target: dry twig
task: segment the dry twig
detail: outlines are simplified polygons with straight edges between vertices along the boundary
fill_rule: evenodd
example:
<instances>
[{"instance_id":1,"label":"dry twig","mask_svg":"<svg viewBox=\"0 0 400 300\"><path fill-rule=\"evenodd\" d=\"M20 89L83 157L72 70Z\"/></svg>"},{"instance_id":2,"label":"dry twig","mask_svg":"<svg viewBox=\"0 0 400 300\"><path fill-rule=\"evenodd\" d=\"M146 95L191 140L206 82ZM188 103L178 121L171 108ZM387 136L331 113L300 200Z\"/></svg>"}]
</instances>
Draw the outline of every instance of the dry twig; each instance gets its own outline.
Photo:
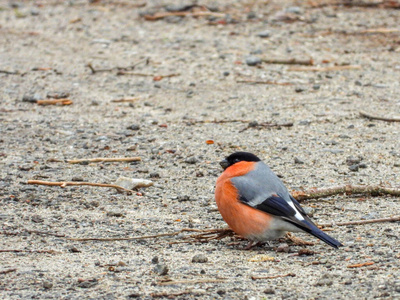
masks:
<instances>
[{"instance_id":1,"label":"dry twig","mask_svg":"<svg viewBox=\"0 0 400 300\"><path fill-rule=\"evenodd\" d=\"M348 267L346 268L357 268L367 266L373 265L375 263L371 261L370 262L360 263L346 266Z\"/></svg>"},{"instance_id":2,"label":"dry twig","mask_svg":"<svg viewBox=\"0 0 400 300\"><path fill-rule=\"evenodd\" d=\"M111 100L111 102L116 103L127 103L125 102L131 103L135 102L141 98L135 97L133 98L127 98L117 99Z\"/></svg>"},{"instance_id":3,"label":"dry twig","mask_svg":"<svg viewBox=\"0 0 400 300\"><path fill-rule=\"evenodd\" d=\"M11 249L0 249L0 253L4 253L8 252L15 253L51 253L49 254L60 253L54 250L29 250Z\"/></svg>"},{"instance_id":4,"label":"dry twig","mask_svg":"<svg viewBox=\"0 0 400 300\"><path fill-rule=\"evenodd\" d=\"M116 70L121 71L127 71L132 70L137 66L140 64L145 63L145 65L148 65L150 60L149 58L146 58L142 59L133 64L133 65L125 67L116 67L105 69L95 69L90 62L86 66L90 69L92 74L98 73L101 72L111 72Z\"/></svg>"},{"instance_id":5,"label":"dry twig","mask_svg":"<svg viewBox=\"0 0 400 300\"><path fill-rule=\"evenodd\" d=\"M267 123L269 122L264 123L250 122L248 126L239 131L239 133L246 131L247 129L254 128L274 128L287 127L291 127L293 126L293 122L281 123Z\"/></svg>"},{"instance_id":6,"label":"dry twig","mask_svg":"<svg viewBox=\"0 0 400 300\"><path fill-rule=\"evenodd\" d=\"M52 182L36 180L28 180L28 184L44 185L51 186L59 186L63 188L67 186L89 186L108 187L115 188L115 189L129 193L134 193L134 191L122 187L114 184L90 183L92 182ZM136 188L139 188L143 186L137 185Z\"/></svg>"},{"instance_id":7,"label":"dry twig","mask_svg":"<svg viewBox=\"0 0 400 300\"><path fill-rule=\"evenodd\" d=\"M154 298L174 298L180 296L191 294L192 295L201 295L205 293L206 292L201 291L191 290L187 290L183 291L174 293L165 292L159 293L151 293L150 296Z\"/></svg>"},{"instance_id":8,"label":"dry twig","mask_svg":"<svg viewBox=\"0 0 400 300\"><path fill-rule=\"evenodd\" d=\"M226 282L226 280L224 279L207 279L189 280L181 280L177 281L170 279L162 281L158 281L158 285L165 286L165 285L184 284L190 284L207 283L217 283Z\"/></svg>"},{"instance_id":9,"label":"dry twig","mask_svg":"<svg viewBox=\"0 0 400 300\"><path fill-rule=\"evenodd\" d=\"M18 71L12 71L4 70L0 70L0 74L1 73L9 75L19 75L22 74Z\"/></svg>"},{"instance_id":10,"label":"dry twig","mask_svg":"<svg viewBox=\"0 0 400 300\"><path fill-rule=\"evenodd\" d=\"M13 272L14 272L18 269L14 268L10 268L12 269L1 270L0 273L1 274L7 274Z\"/></svg>"},{"instance_id":11,"label":"dry twig","mask_svg":"<svg viewBox=\"0 0 400 300\"><path fill-rule=\"evenodd\" d=\"M270 279L286 277L294 277L297 275L293 273L289 273L287 274L280 274L268 276L264 276L260 277L256 276L251 276L252 281L253 280L264 279Z\"/></svg>"},{"instance_id":12,"label":"dry twig","mask_svg":"<svg viewBox=\"0 0 400 300\"><path fill-rule=\"evenodd\" d=\"M292 71L301 71L320 72L336 71L351 70L357 70L361 69L361 66L357 65L344 65L340 66L336 66L320 67L292 67L287 70Z\"/></svg>"},{"instance_id":13,"label":"dry twig","mask_svg":"<svg viewBox=\"0 0 400 300\"><path fill-rule=\"evenodd\" d=\"M178 11L174 12L159 12L152 15L144 15L144 19L148 21L154 21L165 18L165 17L174 16L179 16L184 17L188 16L195 17L210 16L218 18L224 18L226 15L223 13L219 13L208 11L197 11L193 12L189 11Z\"/></svg>"},{"instance_id":14,"label":"dry twig","mask_svg":"<svg viewBox=\"0 0 400 300\"><path fill-rule=\"evenodd\" d=\"M398 117L391 117L393 118L379 116L373 115L363 111L361 111L359 112L360 116L370 119L377 120L379 120L389 122L400 122L400 118Z\"/></svg>"},{"instance_id":15,"label":"dry twig","mask_svg":"<svg viewBox=\"0 0 400 300\"><path fill-rule=\"evenodd\" d=\"M48 235L58 237L65 237L65 234L62 234L47 232L35 230L24 229L22 230L29 233L33 233L43 235ZM1 234L15 236L20 234L20 232L16 232L2 231Z\"/></svg>"},{"instance_id":16,"label":"dry twig","mask_svg":"<svg viewBox=\"0 0 400 300\"><path fill-rule=\"evenodd\" d=\"M68 163L73 164L86 164L96 162L128 162L141 161L141 158L139 157L123 157L121 158L97 158L85 159L81 159L67 160Z\"/></svg>"},{"instance_id":17,"label":"dry twig","mask_svg":"<svg viewBox=\"0 0 400 300\"><path fill-rule=\"evenodd\" d=\"M278 85L287 86L293 85L293 83L287 82L280 82L272 81L266 80L268 81L262 80L236 80L237 83L241 83L258 84L274 85Z\"/></svg>"},{"instance_id":18,"label":"dry twig","mask_svg":"<svg viewBox=\"0 0 400 300\"><path fill-rule=\"evenodd\" d=\"M312 189L305 191L296 191L292 192L292 196L299 201L311 199L315 199L337 195L342 194L365 194L374 196L381 195L385 195L400 196L400 189L389 188L385 187L377 186L372 186L350 185L346 185L344 186L334 187L322 189Z\"/></svg>"},{"instance_id":19,"label":"dry twig","mask_svg":"<svg viewBox=\"0 0 400 300\"><path fill-rule=\"evenodd\" d=\"M318 227L322 228L327 227L341 226L356 225L360 225L376 223L393 222L400 222L400 216L393 216L395 217L384 218L365 220L361 220L345 222L332 223L328 224L318 224Z\"/></svg>"},{"instance_id":20,"label":"dry twig","mask_svg":"<svg viewBox=\"0 0 400 300\"><path fill-rule=\"evenodd\" d=\"M294 58L282 59L278 59L262 58L262 62L270 64L276 64L295 65L303 65L312 66L314 63L313 59L298 59Z\"/></svg>"},{"instance_id":21,"label":"dry twig","mask_svg":"<svg viewBox=\"0 0 400 300\"><path fill-rule=\"evenodd\" d=\"M319 8L329 6L337 6L354 7L375 8L389 8L396 9L400 8L400 2L394 0L372 1L361 1L343 0L331 1L333 0L330 0L326 1L308 1L311 3L311 7L315 8Z\"/></svg>"},{"instance_id":22,"label":"dry twig","mask_svg":"<svg viewBox=\"0 0 400 300\"><path fill-rule=\"evenodd\" d=\"M69 105L73 104L73 101L69 99L63 98L65 99L52 99L38 100L35 102L39 105Z\"/></svg>"}]
</instances>

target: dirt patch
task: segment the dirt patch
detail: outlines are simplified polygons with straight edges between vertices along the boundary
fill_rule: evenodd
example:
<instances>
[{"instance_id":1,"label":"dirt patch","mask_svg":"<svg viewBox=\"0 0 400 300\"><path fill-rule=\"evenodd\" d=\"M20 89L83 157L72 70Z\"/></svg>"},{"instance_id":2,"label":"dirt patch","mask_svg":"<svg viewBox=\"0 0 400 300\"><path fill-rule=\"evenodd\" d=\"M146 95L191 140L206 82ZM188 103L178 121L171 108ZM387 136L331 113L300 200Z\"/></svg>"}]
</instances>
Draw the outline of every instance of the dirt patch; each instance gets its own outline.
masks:
<instances>
[{"instance_id":1,"label":"dirt patch","mask_svg":"<svg viewBox=\"0 0 400 300\"><path fill-rule=\"evenodd\" d=\"M269 164L291 190L352 184L383 185L395 187L400 186L400 123L368 119L359 115L360 110L380 116L393 118L400 115L400 31L400 11L386 5L367 7L333 6L329 2L261 1L224 1L224 5L209 1L186 7L161 1L22 1L18 2L0 1L0 86L1 90L0 143L1 250L19 250L0 253L1 298L174 298L257 299L267 297L310 299L400 297L398 222L334 227L330 234L346 246L336 251L309 236L297 235L314 243L307 255L295 256L302 247L273 242L249 251L241 250L247 243L230 237L206 243L170 244L182 240L184 233L175 236L123 241L74 241L65 238L145 236L178 231L183 228L204 229L225 227L213 199L215 181L221 172L218 161L238 149L253 152ZM374 197L341 195L303 203L317 223L343 222L400 215L399 197ZM152 180L155 184L129 196L112 188L83 186L52 187L25 184L31 180L113 183L121 176ZM89 162L82 164L68 164L67 159L141 156L140 162ZM71 99L71 105L41 105L36 101L56 98ZM156 21L146 20L145 15L152 16L160 12L175 12ZM311 61L312 65L282 64L282 60Z\"/></svg>"}]
</instances>

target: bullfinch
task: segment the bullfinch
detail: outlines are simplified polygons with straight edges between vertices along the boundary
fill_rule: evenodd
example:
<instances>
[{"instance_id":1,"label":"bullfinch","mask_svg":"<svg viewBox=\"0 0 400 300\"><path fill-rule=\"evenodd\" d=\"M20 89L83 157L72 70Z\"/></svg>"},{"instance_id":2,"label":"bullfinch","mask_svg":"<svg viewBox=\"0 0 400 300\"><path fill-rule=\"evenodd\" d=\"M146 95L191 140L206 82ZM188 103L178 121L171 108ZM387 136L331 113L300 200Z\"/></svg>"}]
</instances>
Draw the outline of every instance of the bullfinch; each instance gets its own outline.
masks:
<instances>
[{"instance_id":1,"label":"bullfinch","mask_svg":"<svg viewBox=\"0 0 400 300\"><path fill-rule=\"evenodd\" d=\"M276 239L280 237L286 232L307 232L335 248L343 245L338 241L322 231L312 222L298 202L292 197L282 182L268 166L253 154L246 152L235 152L219 163L225 169L217 180L215 193L215 197L218 208L224 220L234 232L250 240L249 249L254 242L262 242Z\"/></svg>"}]
</instances>

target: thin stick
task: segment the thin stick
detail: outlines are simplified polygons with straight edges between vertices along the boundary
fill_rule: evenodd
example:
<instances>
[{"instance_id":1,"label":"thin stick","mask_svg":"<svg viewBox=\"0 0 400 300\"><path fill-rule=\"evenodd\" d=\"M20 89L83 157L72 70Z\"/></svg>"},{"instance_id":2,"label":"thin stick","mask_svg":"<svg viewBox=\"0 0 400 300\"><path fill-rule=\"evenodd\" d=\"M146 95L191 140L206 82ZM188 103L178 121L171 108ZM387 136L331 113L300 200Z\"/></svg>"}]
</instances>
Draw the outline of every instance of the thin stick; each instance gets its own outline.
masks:
<instances>
[{"instance_id":1,"label":"thin stick","mask_svg":"<svg viewBox=\"0 0 400 300\"><path fill-rule=\"evenodd\" d=\"M14 272L18 269L14 268L13 268L11 269L2 270L1 269L0 274L7 274L13 272Z\"/></svg>"},{"instance_id":2,"label":"thin stick","mask_svg":"<svg viewBox=\"0 0 400 300\"><path fill-rule=\"evenodd\" d=\"M134 193L134 191L122 187L114 184L90 183L92 182L52 182L36 180L28 180L28 184L44 185L51 186L59 186L63 188L67 186L89 186L108 187L115 188L115 189L127 192L128 193ZM145 187L142 185L137 185L136 188Z\"/></svg>"},{"instance_id":3,"label":"thin stick","mask_svg":"<svg viewBox=\"0 0 400 300\"><path fill-rule=\"evenodd\" d=\"M284 82L268 81L270 80L265 81L261 80L238 80L235 82L240 83L258 84L276 85L289 86L294 84L289 82Z\"/></svg>"},{"instance_id":4,"label":"thin stick","mask_svg":"<svg viewBox=\"0 0 400 300\"><path fill-rule=\"evenodd\" d=\"M292 67L287 70L292 71L301 71L320 72L336 71L351 70L357 70L361 69L361 66L357 65L343 65L345 66L341 66L321 67Z\"/></svg>"},{"instance_id":5,"label":"thin stick","mask_svg":"<svg viewBox=\"0 0 400 300\"><path fill-rule=\"evenodd\" d=\"M393 117L391 118L379 116L373 115L368 113L364 111L361 111L359 112L360 116L370 119L379 120L389 122L400 122L400 118Z\"/></svg>"},{"instance_id":6,"label":"thin stick","mask_svg":"<svg viewBox=\"0 0 400 300\"><path fill-rule=\"evenodd\" d=\"M127 241L131 240L135 240L146 239L162 237L167 236L175 236L183 232L198 232L211 231L209 230L203 230L188 228L184 228L180 230L175 232L165 233L160 234L143 236L129 237L125 237L105 238L92 238L94 237L86 238L67 238L68 240L79 241L120 241L127 240Z\"/></svg>"},{"instance_id":7,"label":"thin stick","mask_svg":"<svg viewBox=\"0 0 400 300\"><path fill-rule=\"evenodd\" d=\"M360 267L369 266L374 264L374 262L370 261L371 262L357 263L359 264L348 265L347 268L358 268Z\"/></svg>"},{"instance_id":8,"label":"thin stick","mask_svg":"<svg viewBox=\"0 0 400 300\"><path fill-rule=\"evenodd\" d=\"M133 64L133 65L125 67L115 67L107 69L95 69L90 62L86 66L90 69L92 74L93 74L101 72L111 72L115 70L133 70L135 67L144 62L146 65L148 64L150 59L149 58L146 58L142 59Z\"/></svg>"},{"instance_id":9,"label":"thin stick","mask_svg":"<svg viewBox=\"0 0 400 300\"><path fill-rule=\"evenodd\" d=\"M97 158L85 159L81 159L67 160L68 163L73 164L84 163L84 164L96 162L128 162L141 161L141 158L139 157L124 157L120 158Z\"/></svg>"},{"instance_id":10,"label":"thin stick","mask_svg":"<svg viewBox=\"0 0 400 300\"><path fill-rule=\"evenodd\" d=\"M278 59L262 58L262 61L265 63L272 64L276 64L295 65L303 65L312 66L314 63L313 59L301 59L291 58L287 59L283 58L284 59Z\"/></svg>"},{"instance_id":11,"label":"thin stick","mask_svg":"<svg viewBox=\"0 0 400 300\"><path fill-rule=\"evenodd\" d=\"M22 74L18 71L14 71L0 70L0 74L1 73L9 75L19 75Z\"/></svg>"},{"instance_id":12,"label":"thin stick","mask_svg":"<svg viewBox=\"0 0 400 300\"><path fill-rule=\"evenodd\" d=\"M200 291L191 290L188 290L184 291L173 293L164 292L160 293L151 293L150 296L154 298L165 298L163 297L169 298L173 298L184 295L190 294L197 295L201 295L205 293L206 292Z\"/></svg>"},{"instance_id":13,"label":"thin stick","mask_svg":"<svg viewBox=\"0 0 400 300\"><path fill-rule=\"evenodd\" d=\"M35 230L23 229L23 231L30 233L32 233L44 235L48 235L58 237L65 237L65 234L62 234L47 232ZM19 232L14 232L2 231L1 234L10 235L18 235L21 233Z\"/></svg>"},{"instance_id":14,"label":"thin stick","mask_svg":"<svg viewBox=\"0 0 400 300\"><path fill-rule=\"evenodd\" d=\"M108 238L67 238L68 240L77 241L122 241L137 240L155 238L167 236L175 236L181 233L181 231L177 231L179 232L169 233L165 233L161 234L144 236L130 237L122 238L124 237Z\"/></svg>"},{"instance_id":15,"label":"thin stick","mask_svg":"<svg viewBox=\"0 0 400 300\"><path fill-rule=\"evenodd\" d=\"M285 127L291 127L293 126L293 122L283 123L255 123L251 122L248 126L239 131L239 133L246 131L247 129L254 128L271 128L278 127L276 128Z\"/></svg>"},{"instance_id":16,"label":"thin stick","mask_svg":"<svg viewBox=\"0 0 400 300\"><path fill-rule=\"evenodd\" d=\"M29 250L11 249L0 249L0 253L4 253L8 252L15 253L49 253L51 254L58 253L57 251L53 250Z\"/></svg>"},{"instance_id":17,"label":"thin stick","mask_svg":"<svg viewBox=\"0 0 400 300\"><path fill-rule=\"evenodd\" d=\"M346 185L344 186L334 187L322 189L311 189L307 191L296 191L291 193L293 197L300 201L311 199L315 199L337 195L342 194L365 194L373 196L381 195L385 195L400 196L400 189L389 188L378 186L372 186L350 185Z\"/></svg>"},{"instance_id":18,"label":"thin stick","mask_svg":"<svg viewBox=\"0 0 400 300\"><path fill-rule=\"evenodd\" d=\"M293 273L289 273L287 274L281 274L269 276L264 276L260 277L256 276L251 276L252 281L253 280L264 279L270 279L286 277L294 277L297 275Z\"/></svg>"},{"instance_id":19,"label":"thin stick","mask_svg":"<svg viewBox=\"0 0 400 300\"><path fill-rule=\"evenodd\" d=\"M111 102L116 103L123 103L127 102L131 103L135 102L141 98L135 97L133 98L127 98L117 99L111 100Z\"/></svg>"},{"instance_id":20,"label":"thin stick","mask_svg":"<svg viewBox=\"0 0 400 300\"><path fill-rule=\"evenodd\" d=\"M226 282L226 280L222 279L201 279L197 280L183 280L177 281L173 280L163 281L158 282L158 285L165 286L165 285L184 284L189 284L208 283L217 283Z\"/></svg>"},{"instance_id":21,"label":"thin stick","mask_svg":"<svg viewBox=\"0 0 400 300\"><path fill-rule=\"evenodd\" d=\"M74 102L69 99L63 98L65 99L54 99L38 100L35 102L39 105L70 105Z\"/></svg>"},{"instance_id":22,"label":"thin stick","mask_svg":"<svg viewBox=\"0 0 400 300\"><path fill-rule=\"evenodd\" d=\"M153 77L154 82L155 81L159 81L164 78L174 77L176 76L180 76L180 73L175 73L163 75L159 75L142 73L133 72L125 71L119 71L118 70L117 75L129 75L147 77Z\"/></svg>"},{"instance_id":23,"label":"thin stick","mask_svg":"<svg viewBox=\"0 0 400 300\"><path fill-rule=\"evenodd\" d=\"M208 11L189 12L181 11L183 12L176 11L178 12L159 12L152 15L144 15L144 19L148 21L154 21L165 18L165 17L174 16L183 16L181 17L189 16L194 17L207 16L211 16L219 18L222 18L226 16L225 14Z\"/></svg>"},{"instance_id":24,"label":"thin stick","mask_svg":"<svg viewBox=\"0 0 400 300\"><path fill-rule=\"evenodd\" d=\"M383 218L367 220L363 220L344 222L335 223L325 224L318 224L318 227L324 228L325 227L344 226L351 225L360 225L376 223L393 222L399 222L400 220L400 216L393 216L395 217Z\"/></svg>"},{"instance_id":25,"label":"thin stick","mask_svg":"<svg viewBox=\"0 0 400 300\"><path fill-rule=\"evenodd\" d=\"M374 34L379 33L385 34L390 33L396 33L400 31L399 29L395 28L370 28L372 29L368 29L360 31L359 33L370 33Z\"/></svg>"}]
</instances>

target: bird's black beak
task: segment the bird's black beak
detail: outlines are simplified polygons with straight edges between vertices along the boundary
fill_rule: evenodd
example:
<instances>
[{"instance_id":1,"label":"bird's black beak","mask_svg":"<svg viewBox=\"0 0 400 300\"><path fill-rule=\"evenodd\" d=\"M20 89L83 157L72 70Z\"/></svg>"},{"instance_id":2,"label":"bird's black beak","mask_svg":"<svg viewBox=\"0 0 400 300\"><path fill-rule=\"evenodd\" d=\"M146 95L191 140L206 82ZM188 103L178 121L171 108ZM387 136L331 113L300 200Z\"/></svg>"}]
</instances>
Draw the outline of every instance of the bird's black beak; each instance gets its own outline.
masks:
<instances>
[{"instance_id":1,"label":"bird's black beak","mask_svg":"<svg viewBox=\"0 0 400 300\"><path fill-rule=\"evenodd\" d=\"M219 162L221 163L219 163L224 170L228 167L229 167L229 162L225 159L223 160Z\"/></svg>"}]
</instances>

